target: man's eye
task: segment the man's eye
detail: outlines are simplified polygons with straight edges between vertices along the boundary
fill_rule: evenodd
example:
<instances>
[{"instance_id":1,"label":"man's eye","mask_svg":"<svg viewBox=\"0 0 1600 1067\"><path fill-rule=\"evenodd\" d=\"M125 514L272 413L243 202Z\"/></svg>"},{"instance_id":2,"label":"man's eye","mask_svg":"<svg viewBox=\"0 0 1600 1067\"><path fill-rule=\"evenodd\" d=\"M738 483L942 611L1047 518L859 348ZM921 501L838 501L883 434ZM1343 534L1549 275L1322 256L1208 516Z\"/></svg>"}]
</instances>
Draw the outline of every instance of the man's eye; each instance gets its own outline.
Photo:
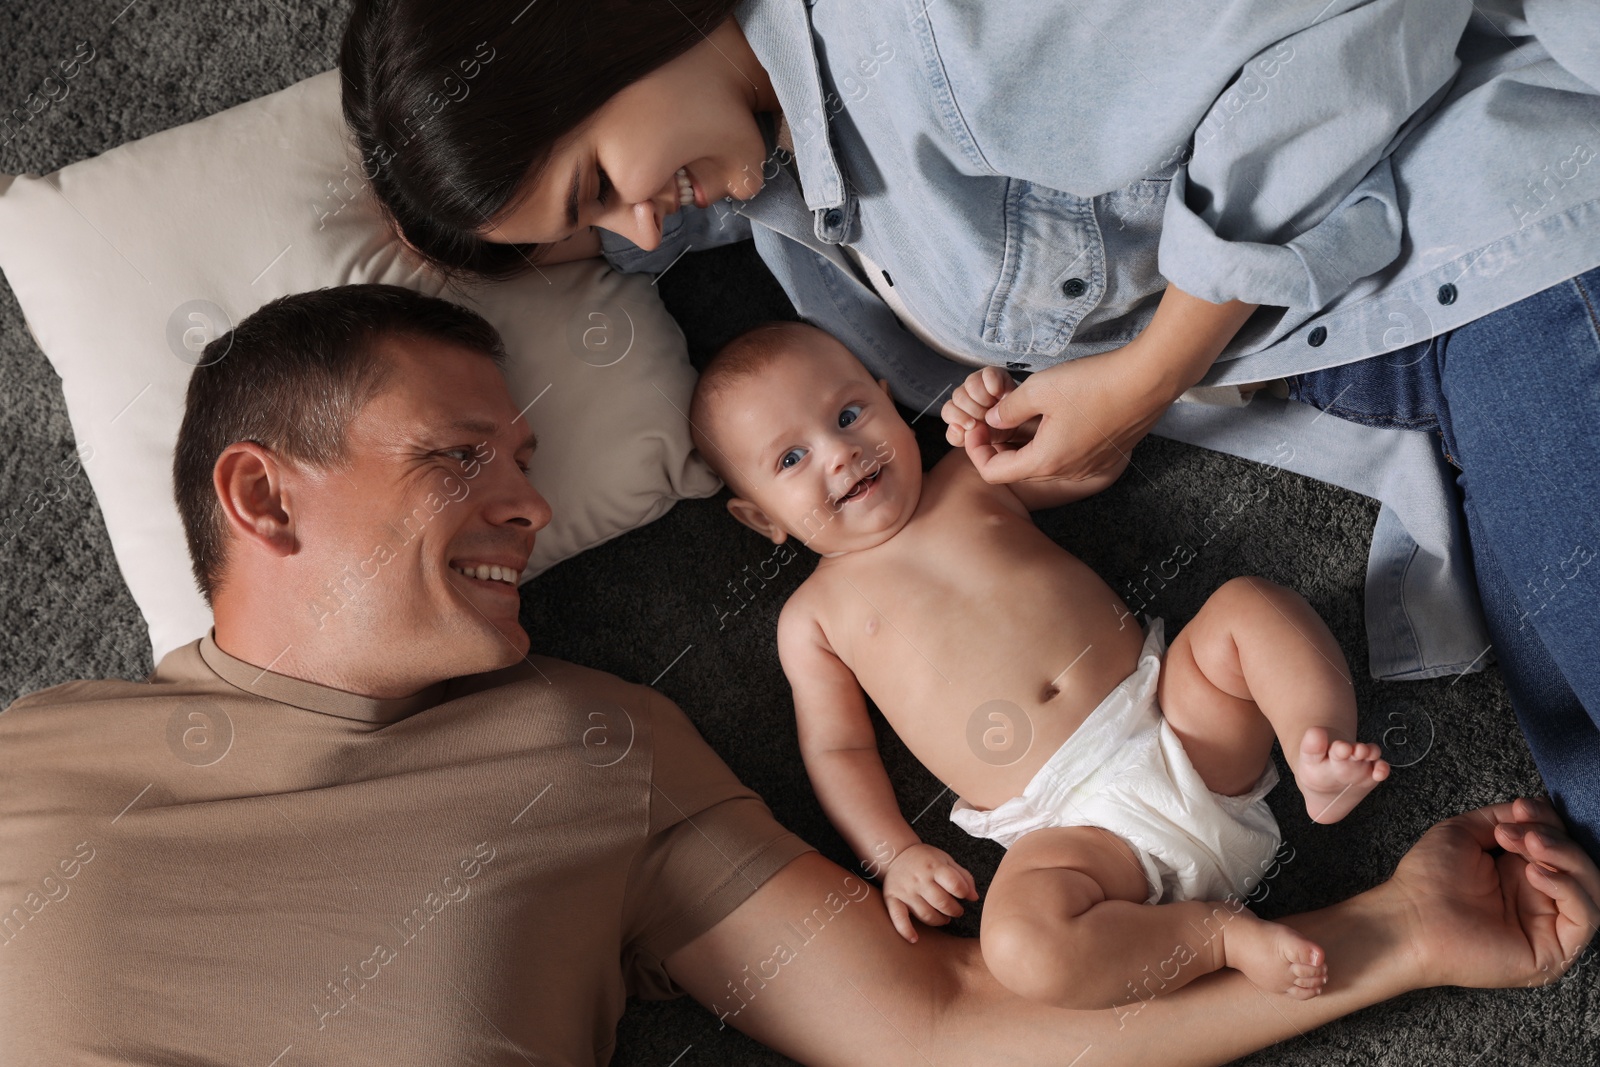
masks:
<instances>
[{"instance_id":1,"label":"man's eye","mask_svg":"<svg viewBox=\"0 0 1600 1067\"><path fill-rule=\"evenodd\" d=\"M849 405L840 412L838 420L838 424L841 428L848 427L858 419L862 411L862 405Z\"/></svg>"},{"instance_id":2,"label":"man's eye","mask_svg":"<svg viewBox=\"0 0 1600 1067\"><path fill-rule=\"evenodd\" d=\"M459 463L466 464L472 462L477 454L477 449L472 446L462 446L441 451L439 454L450 458L457 459Z\"/></svg>"},{"instance_id":3,"label":"man's eye","mask_svg":"<svg viewBox=\"0 0 1600 1067\"><path fill-rule=\"evenodd\" d=\"M604 170L597 165L596 169L597 179L597 193L596 198L599 204L604 207L613 186Z\"/></svg>"},{"instance_id":4,"label":"man's eye","mask_svg":"<svg viewBox=\"0 0 1600 1067\"><path fill-rule=\"evenodd\" d=\"M783 454L780 458L779 463L781 468L787 469L792 467L802 459L806 453L806 450L801 448L794 448Z\"/></svg>"}]
</instances>

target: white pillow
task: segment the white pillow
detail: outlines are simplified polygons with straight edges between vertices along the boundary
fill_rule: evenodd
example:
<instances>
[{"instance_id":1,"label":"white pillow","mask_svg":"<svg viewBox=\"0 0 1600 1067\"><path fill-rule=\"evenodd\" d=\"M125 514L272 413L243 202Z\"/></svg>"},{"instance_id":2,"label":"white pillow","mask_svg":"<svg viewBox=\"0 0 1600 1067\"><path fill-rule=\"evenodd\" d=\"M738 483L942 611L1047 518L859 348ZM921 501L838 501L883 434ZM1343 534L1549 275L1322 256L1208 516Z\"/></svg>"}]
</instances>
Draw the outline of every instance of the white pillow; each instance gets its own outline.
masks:
<instances>
[{"instance_id":1,"label":"white pillow","mask_svg":"<svg viewBox=\"0 0 1600 1067\"><path fill-rule=\"evenodd\" d=\"M255 101L109 151L45 177L0 175L0 267L18 298L33 335L61 378L69 416L123 576L148 623L154 658L205 633L212 619L193 581L171 486L171 462L188 376L203 344L279 295L354 282L392 282L474 307L501 331L512 357L507 373L512 393L541 439L529 478L553 504L554 520L540 538L523 580L572 555L658 517L680 498L711 495L719 483L693 452L684 416L694 379L682 335L647 277L612 273L600 260L564 265L463 293L450 289L385 227L340 112L338 71L329 71Z\"/></svg>"}]
</instances>

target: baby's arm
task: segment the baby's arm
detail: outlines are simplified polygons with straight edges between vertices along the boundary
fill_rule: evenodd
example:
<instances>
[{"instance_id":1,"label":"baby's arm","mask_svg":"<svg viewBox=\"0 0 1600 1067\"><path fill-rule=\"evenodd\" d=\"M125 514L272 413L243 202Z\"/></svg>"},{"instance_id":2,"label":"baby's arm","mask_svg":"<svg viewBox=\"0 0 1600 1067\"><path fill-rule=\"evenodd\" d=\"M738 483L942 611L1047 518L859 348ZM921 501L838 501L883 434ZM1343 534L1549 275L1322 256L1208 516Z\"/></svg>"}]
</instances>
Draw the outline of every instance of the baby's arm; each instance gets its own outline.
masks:
<instances>
[{"instance_id":1,"label":"baby's arm","mask_svg":"<svg viewBox=\"0 0 1600 1067\"><path fill-rule=\"evenodd\" d=\"M944 405L941 414L947 424L947 438L952 445L964 448L974 467L981 473L986 463L1000 453L1023 447L1033 436L1040 421L1036 418L1011 429L996 429L985 422L985 414L1018 386L1009 375L998 367L986 367L971 374ZM1093 495L1112 485L1126 468L1129 459L1126 455L1112 469L1079 481L1058 476L1001 483L997 487L1011 490L1029 511L1054 507Z\"/></svg>"},{"instance_id":2,"label":"baby's arm","mask_svg":"<svg viewBox=\"0 0 1600 1067\"><path fill-rule=\"evenodd\" d=\"M886 905L895 927L911 943L917 940L910 914L929 925L942 925L964 912L958 898L977 900L974 878L940 849L922 843L901 813L878 750L876 736L860 685L848 667L834 654L816 619L798 594L784 607L778 630L780 659L792 689L802 756L814 790L826 814L870 873L882 877Z\"/></svg>"}]
</instances>

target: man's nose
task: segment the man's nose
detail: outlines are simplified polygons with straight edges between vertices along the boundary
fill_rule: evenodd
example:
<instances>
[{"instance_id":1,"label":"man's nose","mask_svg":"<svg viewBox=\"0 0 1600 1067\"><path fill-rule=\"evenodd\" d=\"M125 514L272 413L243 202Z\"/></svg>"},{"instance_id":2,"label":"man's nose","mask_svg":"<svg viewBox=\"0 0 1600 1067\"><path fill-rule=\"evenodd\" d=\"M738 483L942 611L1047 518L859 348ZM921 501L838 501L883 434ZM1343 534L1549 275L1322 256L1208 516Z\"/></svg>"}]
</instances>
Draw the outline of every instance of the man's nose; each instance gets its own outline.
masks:
<instances>
[{"instance_id":1,"label":"man's nose","mask_svg":"<svg viewBox=\"0 0 1600 1067\"><path fill-rule=\"evenodd\" d=\"M520 470L514 468L510 484L490 508L487 517L490 522L525 528L533 532L541 530L551 522L553 514L551 506Z\"/></svg>"}]
</instances>

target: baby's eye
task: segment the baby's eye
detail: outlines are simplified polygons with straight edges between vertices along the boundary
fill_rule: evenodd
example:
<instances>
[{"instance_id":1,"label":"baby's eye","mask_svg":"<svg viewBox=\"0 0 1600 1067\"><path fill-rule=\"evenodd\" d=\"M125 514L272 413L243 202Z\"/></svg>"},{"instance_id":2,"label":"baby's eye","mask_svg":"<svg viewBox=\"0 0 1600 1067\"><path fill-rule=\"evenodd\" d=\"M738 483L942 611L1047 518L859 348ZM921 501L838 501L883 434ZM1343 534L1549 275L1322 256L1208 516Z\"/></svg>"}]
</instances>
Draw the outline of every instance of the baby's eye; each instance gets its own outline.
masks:
<instances>
[{"instance_id":1,"label":"baby's eye","mask_svg":"<svg viewBox=\"0 0 1600 1067\"><path fill-rule=\"evenodd\" d=\"M849 405L842 410L839 415L838 424L841 428L847 427L857 420L860 416L862 409L862 405Z\"/></svg>"},{"instance_id":2,"label":"baby's eye","mask_svg":"<svg viewBox=\"0 0 1600 1067\"><path fill-rule=\"evenodd\" d=\"M783 454L780 458L779 463L781 468L786 469L791 468L801 460L807 452L802 448L794 448Z\"/></svg>"}]
</instances>

